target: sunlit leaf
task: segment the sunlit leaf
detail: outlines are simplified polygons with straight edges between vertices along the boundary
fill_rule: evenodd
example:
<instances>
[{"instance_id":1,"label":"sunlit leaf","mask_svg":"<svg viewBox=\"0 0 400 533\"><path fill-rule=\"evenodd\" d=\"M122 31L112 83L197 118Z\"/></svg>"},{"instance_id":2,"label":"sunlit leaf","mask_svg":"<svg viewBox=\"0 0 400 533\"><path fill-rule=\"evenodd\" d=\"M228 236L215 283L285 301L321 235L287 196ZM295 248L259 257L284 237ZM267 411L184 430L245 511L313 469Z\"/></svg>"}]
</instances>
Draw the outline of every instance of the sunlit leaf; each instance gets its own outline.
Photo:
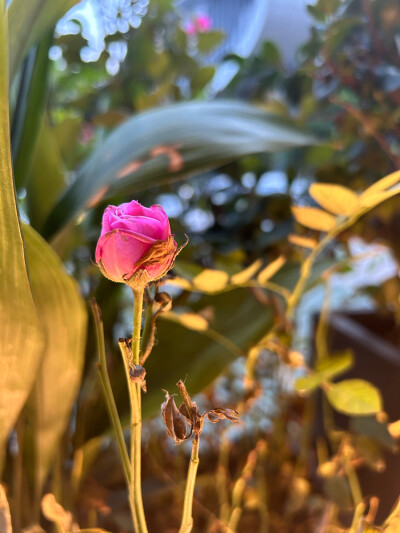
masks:
<instances>
[{"instance_id":1,"label":"sunlit leaf","mask_svg":"<svg viewBox=\"0 0 400 533\"><path fill-rule=\"evenodd\" d=\"M266 266L258 275L257 279L260 284L262 284L266 282L274 276L282 267L285 263L287 259L283 256L279 256L279 257Z\"/></svg>"},{"instance_id":2,"label":"sunlit leaf","mask_svg":"<svg viewBox=\"0 0 400 533\"><path fill-rule=\"evenodd\" d=\"M309 192L313 199L324 209L336 215L343 215L348 216L357 210L359 203L359 198L354 192L347 188L339 185L315 183L310 186Z\"/></svg>"},{"instance_id":3,"label":"sunlit leaf","mask_svg":"<svg viewBox=\"0 0 400 533\"><path fill-rule=\"evenodd\" d=\"M194 313L185 313L179 314L172 312L168 312L166 316L164 313L164 318L173 319L175 320L187 328L196 331L204 331L208 329L208 322L201 315Z\"/></svg>"},{"instance_id":4,"label":"sunlit leaf","mask_svg":"<svg viewBox=\"0 0 400 533\"><path fill-rule=\"evenodd\" d=\"M248 104L232 101L217 100L178 103L136 115L115 129L104 142L99 145L91 156L78 171L75 181L70 185L54 207L46 223L45 233L47 237L59 231L65 224L87 208L116 193L128 195L147 188L152 184L160 184L208 169L214 168L248 154L272 152L316 143L315 139L297 129L291 123Z\"/></svg>"},{"instance_id":5,"label":"sunlit leaf","mask_svg":"<svg viewBox=\"0 0 400 533\"><path fill-rule=\"evenodd\" d=\"M360 198L364 199L370 195L375 195L376 193L383 192L392 187L393 187L400 182L400 171L398 170L382 178L376 182L364 191Z\"/></svg>"},{"instance_id":6,"label":"sunlit leaf","mask_svg":"<svg viewBox=\"0 0 400 533\"><path fill-rule=\"evenodd\" d=\"M375 386L368 382L360 379L352 379L329 385L325 392L329 401L334 408L340 412L350 415L368 415L378 413L382 408L382 399L379 391Z\"/></svg>"},{"instance_id":7,"label":"sunlit leaf","mask_svg":"<svg viewBox=\"0 0 400 533\"><path fill-rule=\"evenodd\" d=\"M33 384L42 353L44 339L39 323L30 287L25 261L24 244L18 217L18 210L15 197L11 163L9 131L8 86L7 65L8 61L7 30L4 0L0 0L0 177L0 290L1 298L0 307L1 311L0 322L0 364L1 368L0 377L0 471L4 445L9 432L15 423Z\"/></svg>"},{"instance_id":8,"label":"sunlit leaf","mask_svg":"<svg viewBox=\"0 0 400 533\"><path fill-rule=\"evenodd\" d=\"M360 202L362 207L372 208L380 204L390 198L395 196L400 193L400 188L395 188L397 189L387 191L371 193L366 196L361 198Z\"/></svg>"},{"instance_id":9,"label":"sunlit leaf","mask_svg":"<svg viewBox=\"0 0 400 533\"><path fill-rule=\"evenodd\" d=\"M202 292L208 293L212 293L217 292L224 289L228 283L229 277L227 273L221 270L217 270L205 269L198 275L193 279L194 288Z\"/></svg>"},{"instance_id":10,"label":"sunlit leaf","mask_svg":"<svg viewBox=\"0 0 400 533\"><path fill-rule=\"evenodd\" d=\"M288 241L292 244L305 248L313 249L318 243L319 242L314 239L294 234L289 234L288 237Z\"/></svg>"},{"instance_id":11,"label":"sunlit leaf","mask_svg":"<svg viewBox=\"0 0 400 533\"><path fill-rule=\"evenodd\" d=\"M297 222L309 228L321 231L328 232L336 225L336 219L330 214L318 208L305 206L292 206L292 212Z\"/></svg>"},{"instance_id":12,"label":"sunlit leaf","mask_svg":"<svg viewBox=\"0 0 400 533\"><path fill-rule=\"evenodd\" d=\"M257 259L245 269L232 276L231 279L232 284L239 285L248 281L254 276L261 267L262 263L262 259Z\"/></svg>"},{"instance_id":13,"label":"sunlit leaf","mask_svg":"<svg viewBox=\"0 0 400 533\"><path fill-rule=\"evenodd\" d=\"M76 281L67 274L59 258L48 244L30 226L24 226L24 232L33 296L46 337L46 345L28 404L27 416L34 433L36 480L38 486L42 487L51 465L63 434L67 426L73 405L79 389L84 361L87 319L86 307L79 291Z\"/></svg>"}]
</instances>

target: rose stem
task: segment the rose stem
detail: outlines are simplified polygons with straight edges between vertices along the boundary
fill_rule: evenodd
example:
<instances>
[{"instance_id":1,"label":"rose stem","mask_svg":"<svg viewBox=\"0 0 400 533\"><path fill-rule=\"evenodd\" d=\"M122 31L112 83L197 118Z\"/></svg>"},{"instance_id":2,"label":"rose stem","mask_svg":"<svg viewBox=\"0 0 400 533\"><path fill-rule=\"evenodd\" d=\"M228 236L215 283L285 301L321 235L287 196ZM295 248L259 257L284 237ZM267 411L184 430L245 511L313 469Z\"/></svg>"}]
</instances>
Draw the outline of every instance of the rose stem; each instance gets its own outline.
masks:
<instances>
[{"instance_id":1,"label":"rose stem","mask_svg":"<svg viewBox=\"0 0 400 533\"><path fill-rule=\"evenodd\" d=\"M119 449L121 459L124 473L128 487L130 484L130 474L131 476L130 462L120 420L107 370L104 339L104 334L103 323L101 317L100 309L94 298L90 302L95 325L98 356L98 363L97 365L109 416L113 426Z\"/></svg>"},{"instance_id":2,"label":"rose stem","mask_svg":"<svg viewBox=\"0 0 400 533\"><path fill-rule=\"evenodd\" d=\"M192 530L193 524L192 510L194 491L197 471L199 463L199 436L195 435L192 442L192 448L190 461L188 471L185 492L184 499L182 520L179 533L188 533Z\"/></svg>"},{"instance_id":3,"label":"rose stem","mask_svg":"<svg viewBox=\"0 0 400 533\"><path fill-rule=\"evenodd\" d=\"M141 415L141 387L139 383L135 383L128 379L129 392L131 408L131 480L129 497L131 506L136 533L147 533L147 528L143 505L141 486L141 428L142 424ZM132 287L134 299L133 334L131 347L132 355L132 365L139 365L140 355L140 340L144 290L143 286Z\"/></svg>"}]
</instances>

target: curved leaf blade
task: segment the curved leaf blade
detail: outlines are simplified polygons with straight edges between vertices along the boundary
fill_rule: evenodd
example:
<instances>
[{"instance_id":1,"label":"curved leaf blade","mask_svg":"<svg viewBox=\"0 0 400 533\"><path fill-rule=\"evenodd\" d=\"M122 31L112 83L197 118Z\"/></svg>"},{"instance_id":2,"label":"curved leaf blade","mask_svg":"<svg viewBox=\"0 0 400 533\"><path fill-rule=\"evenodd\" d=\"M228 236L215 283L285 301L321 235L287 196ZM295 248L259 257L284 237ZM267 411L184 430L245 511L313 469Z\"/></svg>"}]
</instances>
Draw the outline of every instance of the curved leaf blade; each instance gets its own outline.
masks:
<instances>
[{"instance_id":1,"label":"curved leaf blade","mask_svg":"<svg viewBox=\"0 0 400 533\"><path fill-rule=\"evenodd\" d=\"M26 266L24 246L15 195L12 172L9 132L8 84L8 71L7 26L4 0L0 0L0 177L0 297L0 363L1 367L0 378L0 463L3 448L8 435L14 425L31 389L42 353L44 341L32 295Z\"/></svg>"},{"instance_id":2,"label":"curved leaf blade","mask_svg":"<svg viewBox=\"0 0 400 533\"><path fill-rule=\"evenodd\" d=\"M46 337L46 346L28 404L27 416L31 419L35 441L36 473L36 481L40 492L54 457L54 453L65 430L78 392L82 374L85 354L87 315L86 307L75 280L66 273L61 261L55 252L39 235L31 226L24 226L27 255L29 264L32 290L36 307L40 316Z\"/></svg>"},{"instance_id":3,"label":"curved leaf blade","mask_svg":"<svg viewBox=\"0 0 400 533\"><path fill-rule=\"evenodd\" d=\"M8 10L9 29L10 39L10 51L9 55L10 65L10 80L12 81L26 53L34 44L38 43L44 34L51 29L62 16L80 0L12 0Z\"/></svg>"},{"instance_id":4,"label":"curved leaf blade","mask_svg":"<svg viewBox=\"0 0 400 533\"><path fill-rule=\"evenodd\" d=\"M316 143L315 139L296 128L290 123L248 104L232 101L217 100L208 102L198 101L175 104L136 115L115 129L79 170L75 181L65 192L51 212L43 232L48 237L60 230L64 225L84 210L90 208L104 198L116 193L131 194L154 184L159 184L207 169L216 167L245 155L266 152L272 152Z\"/></svg>"}]
</instances>

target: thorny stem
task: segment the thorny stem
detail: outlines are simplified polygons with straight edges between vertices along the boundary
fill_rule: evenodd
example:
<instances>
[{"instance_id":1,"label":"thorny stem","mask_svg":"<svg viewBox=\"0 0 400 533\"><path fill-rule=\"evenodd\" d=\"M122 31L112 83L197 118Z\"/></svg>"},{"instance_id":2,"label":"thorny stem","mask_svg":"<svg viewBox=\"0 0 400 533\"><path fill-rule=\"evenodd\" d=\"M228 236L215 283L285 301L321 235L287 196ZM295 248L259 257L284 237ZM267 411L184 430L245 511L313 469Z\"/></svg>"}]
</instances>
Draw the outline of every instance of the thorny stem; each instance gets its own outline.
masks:
<instances>
[{"instance_id":1,"label":"thorny stem","mask_svg":"<svg viewBox=\"0 0 400 533\"><path fill-rule=\"evenodd\" d=\"M111 385L107 370L104 339L104 334L103 323L101 317L100 309L95 299L91 299L90 304L94 319L96 334L98 357L98 362L97 366L101 382L106 403L107 410L113 426L118 445L125 478L128 486L130 485L130 462L127 450L122 428Z\"/></svg>"},{"instance_id":2,"label":"thorny stem","mask_svg":"<svg viewBox=\"0 0 400 533\"><path fill-rule=\"evenodd\" d=\"M192 451L188 471L184 499L182 520L180 528L178 533L190 533L192 529L193 525L192 509L196 476L199 463L199 436L195 435L192 442Z\"/></svg>"},{"instance_id":3,"label":"thorny stem","mask_svg":"<svg viewBox=\"0 0 400 533\"><path fill-rule=\"evenodd\" d=\"M129 379L129 367L127 371L130 402L131 406L131 481L129 495L130 504L132 512L132 516L136 533L147 533L147 528L143 505L141 485L141 428L142 424L141 413L141 387L139 383L133 382ZM140 341L144 286L132 287L134 298L133 334L131 348L132 360L129 362L134 365L139 365L140 353Z\"/></svg>"}]
</instances>

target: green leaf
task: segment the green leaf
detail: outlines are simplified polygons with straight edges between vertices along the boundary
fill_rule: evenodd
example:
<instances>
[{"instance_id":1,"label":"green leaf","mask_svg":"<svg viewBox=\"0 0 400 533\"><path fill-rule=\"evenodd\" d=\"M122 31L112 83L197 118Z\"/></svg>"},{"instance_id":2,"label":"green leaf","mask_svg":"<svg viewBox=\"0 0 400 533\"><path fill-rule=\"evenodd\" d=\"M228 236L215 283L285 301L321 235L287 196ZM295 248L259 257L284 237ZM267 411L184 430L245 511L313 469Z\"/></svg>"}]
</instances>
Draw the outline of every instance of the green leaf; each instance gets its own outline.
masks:
<instances>
[{"instance_id":1,"label":"green leaf","mask_svg":"<svg viewBox=\"0 0 400 533\"><path fill-rule=\"evenodd\" d=\"M47 216L64 186L64 179L65 171L59 145L57 139L54 129L45 119L42 123L39 132L35 151L33 156L30 180L27 185L27 193L28 215L32 226L36 229L40 231Z\"/></svg>"},{"instance_id":2,"label":"green leaf","mask_svg":"<svg viewBox=\"0 0 400 533\"><path fill-rule=\"evenodd\" d=\"M10 59L10 79L12 81L25 55L32 46L40 41L44 34L53 28L59 19L80 0L13 0L8 8Z\"/></svg>"},{"instance_id":3,"label":"green leaf","mask_svg":"<svg viewBox=\"0 0 400 533\"><path fill-rule=\"evenodd\" d=\"M76 398L81 380L85 354L87 311L76 281L66 273L62 263L51 247L29 226L24 225L24 231L33 297L45 332L46 344L43 356L27 406L27 416L33 430L35 449L36 482L40 493L63 434L67 426L72 408Z\"/></svg>"},{"instance_id":4,"label":"green leaf","mask_svg":"<svg viewBox=\"0 0 400 533\"><path fill-rule=\"evenodd\" d=\"M0 471L3 448L9 432L14 425L32 387L42 352L44 342L30 287L25 258L24 244L19 219L12 174L9 129L8 86L9 87L7 68L8 58L6 17L4 0L0 0L0 177L0 283L1 305L0 328L0 365L2 370L0 374Z\"/></svg>"},{"instance_id":5,"label":"green leaf","mask_svg":"<svg viewBox=\"0 0 400 533\"><path fill-rule=\"evenodd\" d=\"M216 30L212 30L214 31L209 31L205 33L201 33L197 34L197 46L199 53L206 54L210 53L218 46L223 42L225 36L223 32Z\"/></svg>"},{"instance_id":6,"label":"green leaf","mask_svg":"<svg viewBox=\"0 0 400 533\"><path fill-rule=\"evenodd\" d=\"M308 393L316 389L322 382L327 381L348 370L353 365L353 358L350 351L347 351L342 354L327 358L322 359L316 366L314 371L309 375L297 379L295 383L295 390L304 393Z\"/></svg>"},{"instance_id":7,"label":"green leaf","mask_svg":"<svg viewBox=\"0 0 400 533\"><path fill-rule=\"evenodd\" d=\"M94 152L79 170L75 181L64 193L50 214L45 227L46 238L60 230L68 222L82 212L105 198L117 193L131 195L152 185L166 183L172 180L215 167L249 154L272 152L315 143L315 139L296 128L290 123L248 104L232 101L199 101L174 104L136 115L118 127Z\"/></svg>"},{"instance_id":8,"label":"green leaf","mask_svg":"<svg viewBox=\"0 0 400 533\"><path fill-rule=\"evenodd\" d=\"M205 308L212 308L214 317L210 324L211 328L236 345L236 351L230 348L228 343L223 344L223 338L210 338L207 331L195 331L169 319L160 319L157 323L157 343L146 364L148 379L148 392L143 398L144 417L153 416L160 408L163 398L162 389L172 390L178 380L187 378L186 382L189 392L194 394L201 391L208 385L238 356L238 352L246 352L266 334L272 325L272 311L258 302L255 298L250 298L246 289L236 289L229 292L216 295L204 295L198 301L192 312L197 312Z\"/></svg>"},{"instance_id":9,"label":"green leaf","mask_svg":"<svg viewBox=\"0 0 400 533\"><path fill-rule=\"evenodd\" d=\"M17 189L26 185L30 175L33 157L47 97L47 77L50 60L48 56L49 48L52 42L52 34L47 34L36 49L31 52L28 59L28 65L21 79L18 96L13 117L12 138L12 150L15 180Z\"/></svg>"},{"instance_id":10,"label":"green leaf","mask_svg":"<svg viewBox=\"0 0 400 533\"><path fill-rule=\"evenodd\" d=\"M334 384L330 384L326 391L326 396L333 407L338 411L348 415L370 415L379 412L382 408L382 399L379 391L375 386L368 382L360 379L351 379Z\"/></svg>"}]
</instances>

